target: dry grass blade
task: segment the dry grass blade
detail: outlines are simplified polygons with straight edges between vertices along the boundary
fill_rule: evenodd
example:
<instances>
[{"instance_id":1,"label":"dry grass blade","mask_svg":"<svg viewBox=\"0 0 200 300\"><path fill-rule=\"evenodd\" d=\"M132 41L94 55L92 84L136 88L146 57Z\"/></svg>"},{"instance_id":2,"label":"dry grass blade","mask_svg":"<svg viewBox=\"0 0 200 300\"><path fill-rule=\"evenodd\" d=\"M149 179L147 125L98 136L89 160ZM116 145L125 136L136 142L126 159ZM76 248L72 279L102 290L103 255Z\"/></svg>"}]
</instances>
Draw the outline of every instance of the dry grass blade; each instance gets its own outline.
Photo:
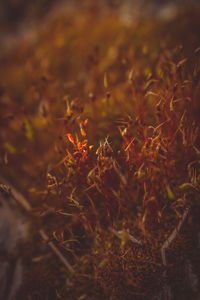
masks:
<instances>
[{"instance_id":1,"label":"dry grass blade","mask_svg":"<svg viewBox=\"0 0 200 300\"><path fill-rule=\"evenodd\" d=\"M129 235L128 231L125 230L121 231L116 231L115 229L111 228L111 232L117 237L121 240L125 240L123 239L129 240L134 243L140 245L144 244L143 243L142 241L138 240L130 234Z\"/></svg>"},{"instance_id":2,"label":"dry grass blade","mask_svg":"<svg viewBox=\"0 0 200 300\"><path fill-rule=\"evenodd\" d=\"M181 219L178 224L178 225L173 231L170 236L166 239L161 248L161 254L163 265L166 266L167 264L166 257L166 253L165 253L167 248L169 247L176 237L180 230L189 212L189 208L186 208Z\"/></svg>"}]
</instances>

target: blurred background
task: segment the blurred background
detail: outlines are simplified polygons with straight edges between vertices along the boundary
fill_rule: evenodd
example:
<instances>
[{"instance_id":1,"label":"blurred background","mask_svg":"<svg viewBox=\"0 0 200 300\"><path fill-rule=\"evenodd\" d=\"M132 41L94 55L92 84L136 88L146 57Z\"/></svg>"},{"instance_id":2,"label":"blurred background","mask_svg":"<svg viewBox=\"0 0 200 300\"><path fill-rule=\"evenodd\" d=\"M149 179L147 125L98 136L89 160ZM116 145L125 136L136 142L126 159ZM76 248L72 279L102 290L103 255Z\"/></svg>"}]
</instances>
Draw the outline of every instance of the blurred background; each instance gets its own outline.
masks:
<instances>
[{"instance_id":1,"label":"blurred background","mask_svg":"<svg viewBox=\"0 0 200 300\"><path fill-rule=\"evenodd\" d=\"M90 6L94 9L105 10L113 9L111 10L121 10L122 14L125 10L129 11L130 16L134 13L133 10L139 10L145 13L163 14L164 10L166 14L174 13L172 9L179 8L185 4L190 5L200 2L197 0L161 0L163 1L155 0L150 1L146 0L102 0L98 1L84 0L37 0L33 1L21 0L0 0L0 24L1 30L10 30L8 31L16 30L19 26L25 22L30 23L45 16L49 11L56 10L60 8L65 8L66 10L73 9L81 9L85 6Z\"/></svg>"},{"instance_id":2,"label":"blurred background","mask_svg":"<svg viewBox=\"0 0 200 300\"><path fill-rule=\"evenodd\" d=\"M172 19L182 8L187 6L189 8L195 5L199 4L200 0L161 0L163 1L155 0L95 0L97 1L89 0L37 0L33 1L21 0L0 0L0 55L4 54L4 50L12 49L15 44L20 42L24 37L30 39L34 36L35 25L37 25L41 22L44 23L46 18L48 20L49 15L59 15L60 12L72 13L78 10L84 13L84 10L90 10L103 15L112 13L118 13L124 22L130 22L135 16L142 15L146 15L167 20Z\"/></svg>"}]
</instances>

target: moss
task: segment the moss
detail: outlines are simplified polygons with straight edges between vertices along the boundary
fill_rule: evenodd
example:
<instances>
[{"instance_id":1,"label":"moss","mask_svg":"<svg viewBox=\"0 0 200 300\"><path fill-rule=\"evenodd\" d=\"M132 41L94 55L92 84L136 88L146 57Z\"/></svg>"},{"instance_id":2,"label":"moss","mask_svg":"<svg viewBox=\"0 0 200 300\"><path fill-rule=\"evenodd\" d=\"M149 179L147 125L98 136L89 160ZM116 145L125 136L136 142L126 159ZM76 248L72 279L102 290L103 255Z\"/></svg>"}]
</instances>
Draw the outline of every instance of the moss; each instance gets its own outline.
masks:
<instances>
[{"instance_id":1,"label":"moss","mask_svg":"<svg viewBox=\"0 0 200 300\"><path fill-rule=\"evenodd\" d=\"M160 251L164 242L178 224L186 208L191 207L190 219L194 226L184 225L186 231L197 226L193 210L199 206L199 121L197 117L199 85L199 52L198 48L199 25L199 12L197 8L195 14L188 12L182 13L168 23L148 18L136 19L129 25L123 23L117 15L106 16L76 13L73 17L71 15L55 17L43 26L39 26L37 39L31 43L23 43L12 53L8 53L0 71L2 89L0 106L1 110L1 164L3 173L28 196L32 205L42 211L50 208L56 215L45 219L45 227L74 266L76 276L68 274L48 255L39 266L33 262L21 292L24 298L28 295L34 299L66 299L103 299L133 299L148 299L166 284L171 284L174 293L184 295L185 289L181 289L179 279L186 254L197 256L189 250L193 242L188 242L190 235L196 240L196 232L181 232L167 250L167 266L163 265ZM35 282L34 277L38 270L41 274Z\"/></svg>"}]
</instances>

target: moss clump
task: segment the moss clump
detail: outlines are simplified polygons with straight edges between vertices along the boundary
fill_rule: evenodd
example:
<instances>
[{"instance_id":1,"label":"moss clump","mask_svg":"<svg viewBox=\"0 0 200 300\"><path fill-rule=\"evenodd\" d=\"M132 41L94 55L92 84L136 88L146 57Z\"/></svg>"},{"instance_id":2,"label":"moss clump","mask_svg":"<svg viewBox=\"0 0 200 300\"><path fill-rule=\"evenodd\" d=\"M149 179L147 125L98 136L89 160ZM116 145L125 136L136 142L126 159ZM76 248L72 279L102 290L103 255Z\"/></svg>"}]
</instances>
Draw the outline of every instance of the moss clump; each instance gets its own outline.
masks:
<instances>
[{"instance_id":1,"label":"moss clump","mask_svg":"<svg viewBox=\"0 0 200 300\"><path fill-rule=\"evenodd\" d=\"M140 299L152 297L159 288L179 275L175 272L175 268L181 265L188 248L183 246L190 233L179 235L169 248L169 265L163 266L160 250L164 242L178 224L186 208L195 206L199 207L199 100L199 51L198 47L199 25L199 12L197 8L195 13L187 12L178 16L172 21L167 23L147 18L135 19L130 25L124 24L117 15L104 16L87 13L83 15L78 12L73 16L56 17L39 30L39 34L36 40L30 44L22 44L2 62L3 69L0 73L2 85L1 98L1 163L4 174L26 191L32 204L40 210L53 209L56 215L47 219L46 228L63 250L66 256L74 266L76 276L68 275L67 285L59 286L57 297L75 299L99 299L104 296L108 299ZM183 37L182 32L187 33L188 41ZM173 35L171 28L177 28ZM16 177L17 171L22 175ZM39 290L43 290L42 284Z\"/></svg>"}]
</instances>

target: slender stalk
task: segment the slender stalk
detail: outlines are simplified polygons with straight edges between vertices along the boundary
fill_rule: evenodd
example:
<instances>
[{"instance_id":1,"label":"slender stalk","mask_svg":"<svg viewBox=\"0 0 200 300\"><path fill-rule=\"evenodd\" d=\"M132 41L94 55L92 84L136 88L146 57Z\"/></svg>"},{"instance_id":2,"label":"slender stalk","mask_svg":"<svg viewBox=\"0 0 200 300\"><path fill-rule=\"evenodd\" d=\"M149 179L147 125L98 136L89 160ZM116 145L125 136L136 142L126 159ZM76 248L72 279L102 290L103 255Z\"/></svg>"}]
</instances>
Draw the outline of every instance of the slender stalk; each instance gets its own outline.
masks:
<instances>
[{"instance_id":1,"label":"slender stalk","mask_svg":"<svg viewBox=\"0 0 200 300\"><path fill-rule=\"evenodd\" d=\"M169 247L176 237L180 230L189 212L189 208L186 208L181 219L178 224L178 225L172 232L170 236L166 239L161 248L161 254L163 265L165 266L167 265L166 254L166 249Z\"/></svg>"}]
</instances>

